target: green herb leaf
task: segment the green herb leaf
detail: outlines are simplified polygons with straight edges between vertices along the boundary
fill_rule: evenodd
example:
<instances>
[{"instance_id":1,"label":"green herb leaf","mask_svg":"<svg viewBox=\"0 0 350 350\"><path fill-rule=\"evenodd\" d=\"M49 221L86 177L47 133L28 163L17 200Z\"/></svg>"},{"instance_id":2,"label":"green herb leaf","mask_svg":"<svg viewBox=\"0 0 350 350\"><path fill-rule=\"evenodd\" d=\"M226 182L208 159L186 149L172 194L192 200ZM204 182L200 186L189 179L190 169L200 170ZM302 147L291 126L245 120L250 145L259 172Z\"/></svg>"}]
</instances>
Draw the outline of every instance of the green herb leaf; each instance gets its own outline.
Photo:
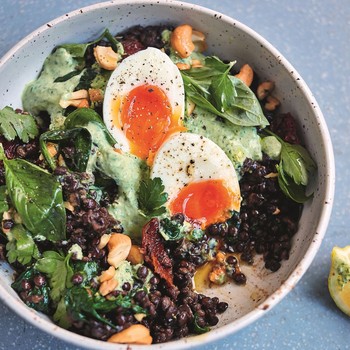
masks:
<instances>
[{"instance_id":1,"label":"green herb leaf","mask_svg":"<svg viewBox=\"0 0 350 350\"><path fill-rule=\"evenodd\" d=\"M64 256L54 251L45 251L41 259L36 262L35 267L37 270L48 275L51 289L50 294L53 302L57 304L64 295L66 288L72 287L72 283L71 280L74 273L73 269L70 265L70 260L71 254Z\"/></svg>"},{"instance_id":2,"label":"green herb leaf","mask_svg":"<svg viewBox=\"0 0 350 350\"><path fill-rule=\"evenodd\" d=\"M25 265L29 264L33 259L39 259L40 254L36 245L29 231L27 231L21 224L17 224L11 229L10 236L12 237L10 241L6 244L8 262L13 263L17 260L20 264Z\"/></svg>"},{"instance_id":3,"label":"green herb leaf","mask_svg":"<svg viewBox=\"0 0 350 350\"><path fill-rule=\"evenodd\" d=\"M283 163L281 164L280 162L280 165L276 165L276 167L278 174L278 182L281 189L283 193L294 201L298 203L304 203L308 200L313 196L312 194L308 196L305 195L306 186L299 184L299 185L295 183L293 179L286 174L283 169Z\"/></svg>"},{"instance_id":4,"label":"green herb leaf","mask_svg":"<svg viewBox=\"0 0 350 350\"><path fill-rule=\"evenodd\" d=\"M19 137L23 142L27 143L31 139L35 138L39 133L38 127L33 116L29 114L19 114L15 112L12 108L7 106L0 110L0 132L6 139L10 141L15 139L15 137Z\"/></svg>"},{"instance_id":5,"label":"green herb leaf","mask_svg":"<svg viewBox=\"0 0 350 350\"><path fill-rule=\"evenodd\" d=\"M212 74L224 73L228 73L229 71L233 66L236 62L237 61L228 62L230 63L225 63L216 56L207 56L205 59L205 67L207 67L217 72Z\"/></svg>"},{"instance_id":6,"label":"green herb leaf","mask_svg":"<svg viewBox=\"0 0 350 350\"><path fill-rule=\"evenodd\" d=\"M265 130L265 132L275 137L280 142L281 146L280 162L278 166L276 166L278 173L278 179L279 185L283 192L291 199L299 203L303 203L312 197L312 193L309 197L305 195L305 190L308 183L309 176L317 169L316 163L315 163L306 149L300 145L288 144L290 143L284 141L279 137L269 130Z\"/></svg>"},{"instance_id":7,"label":"green herb leaf","mask_svg":"<svg viewBox=\"0 0 350 350\"><path fill-rule=\"evenodd\" d=\"M103 323L107 324L115 329L117 327L100 313L107 313L112 311L121 306L128 313L132 312L135 313L143 313L147 314L146 310L134 303L130 295L122 296L124 295L119 295L118 297L106 299L106 298L98 294L93 293L88 287L75 286L70 289L67 292L65 300L67 312L73 320L79 321L84 321L92 317Z\"/></svg>"},{"instance_id":8,"label":"green herb leaf","mask_svg":"<svg viewBox=\"0 0 350 350\"><path fill-rule=\"evenodd\" d=\"M50 311L50 304L49 289L48 285L44 285L39 287L33 283L32 289L26 292L29 297L34 296L35 296L38 302L34 302L29 298L24 301L27 306L44 313L49 315ZM30 267L21 274L11 286L18 294L24 291L22 284L22 280L33 281L34 277L40 273L33 267Z\"/></svg>"},{"instance_id":9,"label":"green herb leaf","mask_svg":"<svg viewBox=\"0 0 350 350\"><path fill-rule=\"evenodd\" d=\"M76 71L73 71L61 77L56 78L54 81L54 83L64 82L81 73L82 72L78 70L74 70Z\"/></svg>"},{"instance_id":10,"label":"green herb leaf","mask_svg":"<svg viewBox=\"0 0 350 350\"><path fill-rule=\"evenodd\" d=\"M210 329L207 325L207 327L202 327L198 325L198 319L199 317L197 313L195 313L194 318L193 325L193 329L194 333L199 334L201 334L206 333L210 331Z\"/></svg>"},{"instance_id":11,"label":"green herb leaf","mask_svg":"<svg viewBox=\"0 0 350 350\"><path fill-rule=\"evenodd\" d=\"M306 150L300 145L293 145L286 142L282 142L281 158L283 161L283 168L284 172L291 176L296 184L301 184L306 186L308 182L308 173L316 168L316 166L314 162Z\"/></svg>"},{"instance_id":12,"label":"green herb leaf","mask_svg":"<svg viewBox=\"0 0 350 350\"><path fill-rule=\"evenodd\" d=\"M66 221L66 216L61 187L56 178L41 168L33 164L21 159L16 159L10 160L4 159L5 171L5 176L7 189L10 199L20 216L24 225L29 231L35 235L41 235L52 241L65 239Z\"/></svg>"},{"instance_id":13,"label":"green herb leaf","mask_svg":"<svg viewBox=\"0 0 350 350\"><path fill-rule=\"evenodd\" d=\"M234 63L225 64L216 57L207 57L205 61L206 65L205 67L181 71L185 89L186 97L203 109L226 119L233 124L243 126L259 126L264 127L269 124L263 113L259 102L254 93L239 79L229 75L229 71Z\"/></svg>"},{"instance_id":14,"label":"green herb leaf","mask_svg":"<svg viewBox=\"0 0 350 350\"><path fill-rule=\"evenodd\" d=\"M160 229L159 231L165 240L170 241L176 241L184 237L184 232L183 234L184 229L183 226L176 221L168 219L169 218L163 218L165 219L160 220Z\"/></svg>"},{"instance_id":15,"label":"green herb leaf","mask_svg":"<svg viewBox=\"0 0 350 350\"><path fill-rule=\"evenodd\" d=\"M118 142L114 138L110 133L106 127L98 113L93 110L89 108L79 108L69 114L65 121L65 125L66 129L71 129L79 127L85 127L90 123L94 123L99 125L102 129L105 135L107 140L112 147Z\"/></svg>"},{"instance_id":16,"label":"green herb leaf","mask_svg":"<svg viewBox=\"0 0 350 350\"><path fill-rule=\"evenodd\" d=\"M0 187L0 218L2 218L4 212L9 210L9 205L7 199L7 190L5 185L1 186Z\"/></svg>"},{"instance_id":17,"label":"green herb leaf","mask_svg":"<svg viewBox=\"0 0 350 350\"><path fill-rule=\"evenodd\" d=\"M67 130L54 130L48 131L40 135L40 141L39 139L42 154L49 165L53 170L56 168L56 164L55 160L51 156L48 150L47 146L47 142L56 142L62 146L68 141L72 141L74 145L75 149L74 155L72 161L72 170L74 171L85 172L86 170L90 155L91 154L92 140L90 132L84 128L74 128Z\"/></svg>"},{"instance_id":18,"label":"green herb leaf","mask_svg":"<svg viewBox=\"0 0 350 350\"><path fill-rule=\"evenodd\" d=\"M110 41L112 49L117 53L123 54L124 50L122 44L118 42L116 38L112 36L108 29L106 29L98 38L90 42L82 44L65 44L58 47L60 47L66 49L73 57L80 58L84 57L85 54L88 47L99 42L100 41L104 38L105 38Z\"/></svg>"},{"instance_id":19,"label":"green herb leaf","mask_svg":"<svg viewBox=\"0 0 350 350\"><path fill-rule=\"evenodd\" d=\"M153 179L150 178L146 180L141 181L140 187L138 193L138 202L140 211L147 217L158 216L166 212L166 208L163 206L166 202L169 196L164 191L165 188L160 178L157 177Z\"/></svg>"}]
</instances>

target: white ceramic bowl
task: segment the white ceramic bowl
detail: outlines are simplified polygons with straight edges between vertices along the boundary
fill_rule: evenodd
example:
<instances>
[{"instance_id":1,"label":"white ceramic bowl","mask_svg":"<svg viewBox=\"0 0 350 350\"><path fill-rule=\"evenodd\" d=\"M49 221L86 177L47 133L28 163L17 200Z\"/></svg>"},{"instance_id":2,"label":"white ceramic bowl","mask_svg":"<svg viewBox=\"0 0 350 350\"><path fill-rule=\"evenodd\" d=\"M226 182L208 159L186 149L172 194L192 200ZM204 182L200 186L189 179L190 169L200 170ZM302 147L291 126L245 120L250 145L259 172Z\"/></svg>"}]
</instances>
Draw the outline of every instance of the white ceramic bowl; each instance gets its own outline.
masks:
<instances>
[{"instance_id":1,"label":"white ceramic bowl","mask_svg":"<svg viewBox=\"0 0 350 350\"><path fill-rule=\"evenodd\" d=\"M207 295L219 294L221 300L229 302L230 309L222 315L218 326L209 333L160 345L152 345L151 349L182 349L205 342L209 342L237 331L260 317L275 305L296 285L311 263L320 245L328 224L332 206L334 190L334 161L330 137L324 119L315 99L302 79L296 71L281 54L264 39L248 27L237 21L219 13L197 6L170 0L120 0L93 5L61 17L40 28L22 40L0 60L0 85L1 106L10 105L16 108L21 106L21 93L25 84L35 78L39 72L45 58L57 44L72 42L86 42L95 37L105 28L109 28L112 33L116 33L136 24L147 25L165 23L177 24L188 23L207 35L208 53L215 54L224 59L236 59L239 65L249 63L262 79L270 79L276 82L276 95L282 102L282 111L289 112L298 119L306 145L318 165L318 173L315 182L315 197L305 205L300 222L300 227L294 238L290 257L278 272L272 273L262 267L261 262L257 261L253 267L244 266L243 271L248 277L247 286L241 287L229 284L224 287L207 291ZM11 288L12 272L7 264L2 263L0 267L0 296L4 302L22 317L43 330L66 341L81 346L98 349L127 349L127 346L107 343L83 337L58 327L46 317L26 307ZM134 349L146 347L133 346Z\"/></svg>"}]
</instances>

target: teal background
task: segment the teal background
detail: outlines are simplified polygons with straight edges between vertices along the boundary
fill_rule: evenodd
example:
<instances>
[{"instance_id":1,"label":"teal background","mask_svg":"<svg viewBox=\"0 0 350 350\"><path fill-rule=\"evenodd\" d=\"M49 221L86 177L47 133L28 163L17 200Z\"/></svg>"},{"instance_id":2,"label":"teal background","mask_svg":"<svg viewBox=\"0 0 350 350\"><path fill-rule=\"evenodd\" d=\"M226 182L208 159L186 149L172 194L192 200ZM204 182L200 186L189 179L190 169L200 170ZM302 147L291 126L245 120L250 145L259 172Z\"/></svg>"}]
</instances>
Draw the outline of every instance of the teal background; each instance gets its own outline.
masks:
<instances>
[{"instance_id":1,"label":"teal background","mask_svg":"<svg viewBox=\"0 0 350 350\"><path fill-rule=\"evenodd\" d=\"M323 112L331 134L335 154L337 179L336 184L336 193L332 216L325 238L313 263L296 287L275 307L254 323L235 334L212 343L201 346L202 350L217 349L350 349L350 319L336 308L328 293L327 280L330 263L330 253L334 245L343 246L350 244L350 193L349 189L350 159L347 152L350 148L350 41L350 0L276 0L272 1L256 0L223 0L219 1L201 0L192 0L191 2L226 14L246 24L260 34L278 49L290 62L304 79L315 96ZM4 54L18 41L41 25L72 10L95 3L90 0L0 0L0 57ZM65 350L77 350L77 348L50 336L27 323L0 302L0 349Z\"/></svg>"}]
</instances>

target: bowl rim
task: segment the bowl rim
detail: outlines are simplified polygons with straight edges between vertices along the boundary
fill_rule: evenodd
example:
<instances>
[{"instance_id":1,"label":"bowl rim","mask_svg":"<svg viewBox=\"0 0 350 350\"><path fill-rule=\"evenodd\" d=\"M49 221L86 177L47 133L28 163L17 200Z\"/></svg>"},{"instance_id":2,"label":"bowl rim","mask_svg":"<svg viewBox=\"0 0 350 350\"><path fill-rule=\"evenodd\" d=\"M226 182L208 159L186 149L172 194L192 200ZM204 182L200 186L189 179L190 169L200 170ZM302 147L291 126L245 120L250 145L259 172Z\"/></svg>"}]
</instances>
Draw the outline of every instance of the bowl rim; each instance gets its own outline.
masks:
<instances>
[{"instance_id":1,"label":"bowl rim","mask_svg":"<svg viewBox=\"0 0 350 350\"><path fill-rule=\"evenodd\" d=\"M335 188L335 165L332 142L323 114L315 98L306 83L296 70L280 52L262 36L246 25L231 17L200 5L174 0L133 0L132 4L140 5L145 4L153 4L159 6L171 5L171 6L205 13L212 16L217 16L222 20L236 26L261 43L274 57L278 57L282 65L293 77L297 86L302 92L308 103L313 106L314 113L317 117L319 130L324 142L324 149L325 161L328 166L328 172L325 183L324 203L316 229L314 238L305 254L295 268L277 290L272 294L261 304L244 316L228 324L212 330L208 333L159 344L152 344L149 348L156 349L166 348L176 350L199 346L201 341L212 342L237 332L248 325L254 322L283 299L297 284L311 264L320 247L323 238L326 232L332 210ZM19 299L9 294L0 283L0 298L2 302L16 313L23 319L48 334L56 337L65 342L91 349L96 348L109 350L124 349L129 349L128 344L114 344L86 337L62 328L48 320L41 318L35 310L29 308ZM127 5L131 5L130 0L117 0L101 2L76 9L47 22L27 35L11 48L0 60L0 67L6 63L18 50L34 38L50 29L50 27L85 13L101 8ZM145 349L145 346L133 345L133 349Z\"/></svg>"}]
</instances>

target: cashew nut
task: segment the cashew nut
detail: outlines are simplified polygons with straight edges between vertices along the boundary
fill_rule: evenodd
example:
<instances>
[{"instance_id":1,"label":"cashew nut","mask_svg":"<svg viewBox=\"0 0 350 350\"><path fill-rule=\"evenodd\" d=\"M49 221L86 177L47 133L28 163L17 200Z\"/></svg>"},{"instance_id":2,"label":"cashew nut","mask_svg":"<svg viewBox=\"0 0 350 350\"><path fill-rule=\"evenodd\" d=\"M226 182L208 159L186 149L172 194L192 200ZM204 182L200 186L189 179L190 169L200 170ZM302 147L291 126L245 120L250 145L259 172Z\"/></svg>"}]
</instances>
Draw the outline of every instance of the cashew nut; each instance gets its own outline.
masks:
<instances>
[{"instance_id":1,"label":"cashew nut","mask_svg":"<svg viewBox=\"0 0 350 350\"><path fill-rule=\"evenodd\" d=\"M102 296L105 296L115 290L115 289L118 285L118 281L113 278L105 281L100 285L99 292Z\"/></svg>"},{"instance_id":2,"label":"cashew nut","mask_svg":"<svg viewBox=\"0 0 350 350\"><path fill-rule=\"evenodd\" d=\"M203 65L201 61L196 59L194 60L192 60L192 68L199 68L203 67Z\"/></svg>"},{"instance_id":3,"label":"cashew nut","mask_svg":"<svg viewBox=\"0 0 350 350\"><path fill-rule=\"evenodd\" d=\"M148 328L140 324L135 324L137 325L132 325L128 328L122 331L111 336L107 341L110 342L114 343L133 344L137 344L150 345L152 342L152 338L150 334L150 332Z\"/></svg>"},{"instance_id":4,"label":"cashew nut","mask_svg":"<svg viewBox=\"0 0 350 350\"><path fill-rule=\"evenodd\" d=\"M113 51L114 50L110 47L104 46L96 46L94 49L94 55L97 62L101 68L108 70L114 70L117 66L117 64L120 58L119 54Z\"/></svg>"},{"instance_id":5,"label":"cashew nut","mask_svg":"<svg viewBox=\"0 0 350 350\"><path fill-rule=\"evenodd\" d=\"M114 266L110 266L107 270L103 271L101 275L99 277L99 281L102 283L109 280L113 278L115 274L115 270Z\"/></svg>"},{"instance_id":6,"label":"cashew nut","mask_svg":"<svg viewBox=\"0 0 350 350\"><path fill-rule=\"evenodd\" d=\"M253 80L254 74L253 70L248 64L244 64L241 68L239 73L234 76L237 78L238 78L249 87L251 84Z\"/></svg>"},{"instance_id":7,"label":"cashew nut","mask_svg":"<svg viewBox=\"0 0 350 350\"><path fill-rule=\"evenodd\" d=\"M187 70L191 68L191 66L189 64L185 63L178 62L177 64L176 62L176 66L177 66L179 70Z\"/></svg>"},{"instance_id":8,"label":"cashew nut","mask_svg":"<svg viewBox=\"0 0 350 350\"><path fill-rule=\"evenodd\" d=\"M70 211L73 212L74 212L75 209L74 208L72 204L68 201L64 201L64 203L63 203L65 208Z\"/></svg>"},{"instance_id":9,"label":"cashew nut","mask_svg":"<svg viewBox=\"0 0 350 350\"><path fill-rule=\"evenodd\" d=\"M89 95L87 90L82 89L82 90L75 91L71 93L63 95L59 103L62 108L66 108L69 106L73 106L79 108L85 107L89 107L89 103L88 101Z\"/></svg>"},{"instance_id":10,"label":"cashew nut","mask_svg":"<svg viewBox=\"0 0 350 350\"><path fill-rule=\"evenodd\" d=\"M196 104L190 100L188 99L187 98L186 105L187 115L190 116L193 112L195 108Z\"/></svg>"},{"instance_id":11,"label":"cashew nut","mask_svg":"<svg viewBox=\"0 0 350 350\"><path fill-rule=\"evenodd\" d=\"M265 98L273 91L275 86L274 82L270 81L265 81L260 84L257 89L257 96L259 100L263 100Z\"/></svg>"},{"instance_id":12,"label":"cashew nut","mask_svg":"<svg viewBox=\"0 0 350 350\"><path fill-rule=\"evenodd\" d=\"M144 257L140 250L140 247L136 245L132 245L128 256L127 259L130 263L134 265L141 264L144 262Z\"/></svg>"},{"instance_id":13,"label":"cashew nut","mask_svg":"<svg viewBox=\"0 0 350 350\"><path fill-rule=\"evenodd\" d=\"M97 247L101 250L102 249L107 245L110 239L111 235L112 234L103 234L100 238L100 242Z\"/></svg>"},{"instance_id":14,"label":"cashew nut","mask_svg":"<svg viewBox=\"0 0 350 350\"><path fill-rule=\"evenodd\" d=\"M180 57L184 58L189 57L194 50L195 46L192 40L192 34L193 30L191 26L186 24L179 26L175 28L171 35L170 42L171 40L171 47L178 53Z\"/></svg>"},{"instance_id":15,"label":"cashew nut","mask_svg":"<svg viewBox=\"0 0 350 350\"><path fill-rule=\"evenodd\" d=\"M280 101L276 98L272 96L267 96L267 101L265 105L264 106L266 110L271 112L275 110L280 104Z\"/></svg>"},{"instance_id":16,"label":"cashew nut","mask_svg":"<svg viewBox=\"0 0 350 350\"><path fill-rule=\"evenodd\" d=\"M107 260L109 264L117 268L119 264L127 258L129 254L132 245L130 237L124 234L112 234L108 242L108 246L109 252Z\"/></svg>"},{"instance_id":17,"label":"cashew nut","mask_svg":"<svg viewBox=\"0 0 350 350\"><path fill-rule=\"evenodd\" d=\"M194 30L192 32L192 42L194 43L196 52L202 52L206 50L207 49L207 45L205 39L205 35L201 32Z\"/></svg>"}]
</instances>

